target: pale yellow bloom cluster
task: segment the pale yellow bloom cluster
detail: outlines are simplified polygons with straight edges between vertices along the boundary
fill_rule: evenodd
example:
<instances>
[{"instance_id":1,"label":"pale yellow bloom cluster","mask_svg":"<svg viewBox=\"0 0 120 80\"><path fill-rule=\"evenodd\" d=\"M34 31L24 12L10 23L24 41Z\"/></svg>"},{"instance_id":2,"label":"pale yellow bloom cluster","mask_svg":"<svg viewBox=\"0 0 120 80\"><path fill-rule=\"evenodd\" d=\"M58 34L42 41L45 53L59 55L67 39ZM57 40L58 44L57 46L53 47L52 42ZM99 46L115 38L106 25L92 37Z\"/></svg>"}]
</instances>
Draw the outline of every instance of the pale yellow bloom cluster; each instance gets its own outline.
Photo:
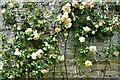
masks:
<instances>
[{"instance_id":1,"label":"pale yellow bloom cluster","mask_svg":"<svg viewBox=\"0 0 120 80\"><path fill-rule=\"evenodd\" d=\"M46 20L38 20L38 23L42 24L46 23Z\"/></svg>"},{"instance_id":2,"label":"pale yellow bloom cluster","mask_svg":"<svg viewBox=\"0 0 120 80\"><path fill-rule=\"evenodd\" d=\"M34 51L31 56L33 58L31 59L36 59L38 57L36 56L41 57L44 52L43 50L39 49L39 50L34 53Z\"/></svg>"},{"instance_id":3,"label":"pale yellow bloom cluster","mask_svg":"<svg viewBox=\"0 0 120 80\"><path fill-rule=\"evenodd\" d=\"M70 9L71 4L69 3L66 4L66 5L62 7L62 9L65 13L66 12L70 13L71 11L71 7Z\"/></svg>"},{"instance_id":4,"label":"pale yellow bloom cluster","mask_svg":"<svg viewBox=\"0 0 120 80\"><path fill-rule=\"evenodd\" d=\"M71 7L70 9L71 5L72 4L68 3L64 6L63 5L62 11L63 9L63 15L61 14L59 14L57 18L58 18L58 21L63 22L65 26L65 28L71 28L72 24L71 21L73 21L69 18L69 14L71 11Z\"/></svg>"},{"instance_id":5,"label":"pale yellow bloom cluster","mask_svg":"<svg viewBox=\"0 0 120 80\"><path fill-rule=\"evenodd\" d=\"M87 67L92 66L92 62L88 60L85 61L85 66Z\"/></svg>"},{"instance_id":6,"label":"pale yellow bloom cluster","mask_svg":"<svg viewBox=\"0 0 120 80\"><path fill-rule=\"evenodd\" d=\"M38 40L40 37L40 33L37 32L37 30L33 31L32 32L32 28L27 28L25 32L27 35L33 36L34 41L35 40ZM33 33L33 34L30 33L34 32Z\"/></svg>"}]
</instances>

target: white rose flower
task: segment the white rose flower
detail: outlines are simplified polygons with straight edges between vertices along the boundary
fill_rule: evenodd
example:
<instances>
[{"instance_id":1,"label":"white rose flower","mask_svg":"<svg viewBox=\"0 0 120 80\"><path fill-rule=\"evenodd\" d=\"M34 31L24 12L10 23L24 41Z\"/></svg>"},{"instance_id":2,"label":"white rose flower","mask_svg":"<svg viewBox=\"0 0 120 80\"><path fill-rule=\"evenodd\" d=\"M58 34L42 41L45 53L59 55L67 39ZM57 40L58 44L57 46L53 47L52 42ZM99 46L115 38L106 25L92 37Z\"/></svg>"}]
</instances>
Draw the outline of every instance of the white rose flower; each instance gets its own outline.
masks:
<instances>
[{"instance_id":1,"label":"white rose flower","mask_svg":"<svg viewBox=\"0 0 120 80\"><path fill-rule=\"evenodd\" d=\"M83 27L83 30L87 32L89 32L91 29L90 28L86 26L87 27Z\"/></svg>"},{"instance_id":2,"label":"white rose flower","mask_svg":"<svg viewBox=\"0 0 120 80\"><path fill-rule=\"evenodd\" d=\"M37 57L35 53L31 53L33 54L31 55L32 59L36 59L36 57Z\"/></svg>"},{"instance_id":3,"label":"white rose flower","mask_svg":"<svg viewBox=\"0 0 120 80\"><path fill-rule=\"evenodd\" d=\"M42 73L44 74L50 72L48 70L42 69L41 72Z\"/></svg>"},{"instance_id":4,"label":"white rose flower","mask_svg":"<svg viewBox=\"0 0 120 80\"><path fill-rule=\"evenodd\" d=\"M59 14L57 17L58 22L59 21L62 21L62 14Z\"/></svg>"},{"instance_id":5,"label":"white rose flower","mask_svg":"<svg viewBox=\"0 0 120 80\"><path fill-rule=\"evenodd\" d=\"M76 7L76 6L78 3L79 2L75 0L72 2L72 6L75 7Z\"/></svg>"},{"instance_id":6,"label":"white rose flower","mask_svg":"<svg viewBox=\"0 0 120 80\"><path fill-rule=\"evenodd\" d=\"M91 52L96 53L97 51L97 50L96 46L90 46L89 49Z\"/></svg>"},{"instance_id":7,"label":"white rose flower","mask_svg":"<svg viewBox=\"0 0 120 80\"><path fill-rule=\"evenodd\" d=\"M14 55L21 55L21 51L20 53L18 48L17 48L14 53Z\"/></svg>"},{"instance_id":8,"label":"white rose flower","mask_svg":"<svg viewBox=\"0 0 120 80\"><path fill-rule=\"evenodd\" d=\"M88 21L91 20L90 16L87 16L86 18Z\"/></svg>"},{"instance_id":9,"label":"white rose flower","mask_svg":"<svg viewBox=\"0 0 120 80\"><path fill-rule=\"evenodd\" d=\"M6 10L5 8L1 10L2 15L3 14L7 11Z\"/></svg>"},{"instance_id":10,"label":"white rose flower","mask_svg":"<svg viewBox=\"0 0 120 80\"><path fill-rule=\"evenodd\" d=\"M64 55L60 56L57 58L61 61L64 61Z\"/></svg>"},{"instance_id":11,"label":"white rose flower","mask_svg":"<svg viewBox=\"0 0 120 80\"><path fill-rule=\"evenodd\" d=\"M99 28L99 25L95 25L96 28Z\"/></svg>"},{"instance_id":12,"label":"white rose flower","mask_svg":"<svg viewBox=\"0 0 120 80\"><path fill-rule=\"evenodd\" d=\"M21 30L21 26L19 26L18 25L17 30Z\"/></svg>"},{"instance_id":13,"label":"white rose flower","mask_svg":"<svg viewBox=\"0 0 120 80\"><path fill-rule=\"evenodd\" d=\"M16 67L19 67L19 64L17 62Z\"/></svg>"},{"instance_id":14,"label":"white rose flower","mask_svg":"<svg viewBox=\"0 0 120 80\"><path fill-rule=\"evenodd\" d=\"M14 5L11 1L10 4L9 4L12 9L14 6Z\"/></svg>"},{"instance_id":15,"label":"white rose flower","mask_svg":"<svg viewBox=\"0 0 120 80\"><path fill-rule=\"evenodd\" d=\"M32 28L26 28L28 29L24 32L28 35L32 32Z\"/></svg>"},{"instance_id":16,"label":"white rose flower","mask_svg":"<svg viewBox=\"0 0 120 80\"><path fill-rule=\"evenodd\" d=\"M5 1L1 1L1 5L5 5L7 3Z\"/></svg>"},{"instance_id":17,"label":"white rose flower","mask_svg":"<svg viewBox=\"0 0 120 80\"><path fill-rule=\"evenodd\" d=\"M11 79L14 78L14 77L15 76L11 75L7 78Z\"/></svg>"},{"instance_id":18,"label":"white rose flower","mask_svg":"<svg viewBox=\"0 0 120 80\"><path fill-rule=\"evenodd\" d=\"M41 37L40 36L37 32L37 29L33 34L34 35L33 39L36 40L37 40Z\"/></svg>"},{"instance_id":19,"label":"white rose flower","mask_svg":"<svg viewBox=\"0 0 120 80\"><path fill-rule=\"evenodd\" d=\"M92 62L88 60L85 61L85 66L87 67L92 66Z\"/></svg>"},{"instance_id":20,"label":"white rose flower","mask_svg":"<svg viewBox=\"0 0 120 80\"><path fill-rule=\"evenodd\" d=\"M36 56L41 56L39 55L44 53L43 50L39 49L39 50L35 52Z\"/></svg>"},{"instance_id":21,"label":"white rose flower","mask_svg":"<svg viewBox=\"0 0 120 80\"><path fill-rule=\"evenodd\" d=\"M99 22L99 26L103 26L103 23L101 22Z\"/></svg>"},{"instance_id":22,"label":"white rose flower","mask_svg":"<svg viewBox=\"0 0 120 80\"><path fill-rule=\"evenodd\" d=\"M84 42L85 42L85 38L83 37L79 37L79 39L81 43Z\"/></svg>"},{"instance_id":23,"label":"white rose flower","mask_svg":"<svg viewBox=\"0 0 120 80\"><path fill-rule=\"evenodd\" d=\"M83 9L84 9L84 6L79 5L81 6L78 8Z\"/></svg>"},{"instance_id":24,"label":"white rose flower","mask_svg":"<svg viewBox=\"0 0 120 80\"><path fill-rule=\"evenodd\" d=\"M72 4L68 3L67 2L66 7L70 7L71 5Z\"/></svg>"},{"instance_id":25,"label":"white rose flower","mask_svg":"<svg viewBox=\"0 0 120 80\"><path fill-rule=\"evenodd\" d=\"M93 36L95 33L95 31L92 31Z\"/></svg>"}]
</instances>

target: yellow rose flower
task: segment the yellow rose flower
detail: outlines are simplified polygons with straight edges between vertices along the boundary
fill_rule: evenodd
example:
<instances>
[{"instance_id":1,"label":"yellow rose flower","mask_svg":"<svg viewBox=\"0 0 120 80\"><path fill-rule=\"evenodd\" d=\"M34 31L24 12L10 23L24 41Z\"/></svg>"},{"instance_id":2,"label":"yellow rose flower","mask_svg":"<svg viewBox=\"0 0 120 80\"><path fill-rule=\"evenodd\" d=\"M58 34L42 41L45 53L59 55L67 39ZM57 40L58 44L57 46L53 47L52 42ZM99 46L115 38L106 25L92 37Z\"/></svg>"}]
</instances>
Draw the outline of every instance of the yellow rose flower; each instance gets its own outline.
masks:
<instances>
[{"instance_id":1,"label":"yellow rose flower","mask_svg":"<svg viewBox=\"0 0 120 80\"><path fill-rule=\"evenodd\" d=\"M116 50L113 54L116 56L120 55L119 54L118 50L117 52Z\"/></svg>"},{"instance_id":2,"label":"yellow rose flower","mask_svg":"<svg viewBox=\"0 0 120 80\"><path fill-rule=\"evenodd\" d=\"M69 29L67 28L71 28L72 24L73 23L68 23L70 24L66 24L65 27L65 28Z\"/></svg>"},{"instance_id":3,"label":"yellow rose flower","mask_svg":"<svg viewBox=\"0 0 120 80\"><path fill-rule=\"evenodd\" d=\"M61 28L55 28L55 32L59 33L61 30Z\"/></svg>"},{"instance_id":4,"label":"yellow rose flower","mask_svg":"<svg viewBox=\"0 0 120 80\"><path fill-rule=\"evenodd\" d=\"M61 18L62 22L65 22L68 18L68 12L65 12L62 16L62 20Z\"/></svg>"},{"instance_id":5,"label":"yellow rose flower","mask_svg":"<svg viewBox=\"0 0 120 80\"><path fill-rule=\"evenodd\" d=\"M88 60L85 61L85 66L87 67L92 66L92 62Z\"/></svg>"},{"instance_id":6,"label":"yellow rose flower","mask_svg":"<svg viewBox=\"0 0 120 80\"><path fill-rule=\"evenodd\" d=\"M66 19L64 23L67 24L71 23L71 19L69 18L67 19Z\"/></svg>"}]
</instances>

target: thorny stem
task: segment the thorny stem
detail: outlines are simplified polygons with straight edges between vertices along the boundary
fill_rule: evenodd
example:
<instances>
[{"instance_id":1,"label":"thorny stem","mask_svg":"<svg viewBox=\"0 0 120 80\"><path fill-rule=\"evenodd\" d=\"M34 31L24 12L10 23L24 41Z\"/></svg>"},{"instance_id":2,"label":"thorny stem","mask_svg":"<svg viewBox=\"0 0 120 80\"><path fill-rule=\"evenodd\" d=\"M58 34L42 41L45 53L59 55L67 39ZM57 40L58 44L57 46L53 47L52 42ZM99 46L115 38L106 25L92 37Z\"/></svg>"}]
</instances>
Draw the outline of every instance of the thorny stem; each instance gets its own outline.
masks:
<instances>
[{"instance_id":1,"label":"thorny stem","mask_svg":"<svg viewBox=\"0 0 120 80\"><path fill-rule=\"evenodd\" d=\"M65 60L64 58L64 65L66 73L66 80L70 80L68 78L67 67L66 56L67 48L67 44L69 33L68 34L68 35L65 41L65 45L64 56Z\"/></svg>"},{"instance_id":2,"label":"thorny stem","mask_svg":"<svg viewBox=\"0 0 120 80\"><path fill-rule=\"evenodd\" d=\"M75 44L74 47L74 60L76 56L75 53L76 55L76 49L77 51L76 46ZM76 65L76 73L78 76L79 72L78 74L77 69L76 61L75 61L74 65Z\"/></svg>"},{"instance_id":3,"label":"thorny stem","mask_svg":"<svg viewBox=\"0 0 120 80\"><path fill-rule=\"evenodd\" d=\"M103 78L102 80L105 80L106 71L107 65L107 63L105 66Z\"/></svg>"},{"instance_id":4,"label":"thorny stem","mask_svg":"<svg viewBox=\"0 0 120 80\"><path fill-rule=\"evenodd\" d=\"M63 76L62 80L64 80L64 77L62 68L62 64L60 64L61 68L61 75Z\"/></svg>"},{"instance_id":5,"label":"thorny stem","mask_svg":"<svg viewBox=\"0 0 120 80\"><path fill-rule=\"evenodd\" d=\"M65 49L64 54L65 60L64 58L64 63L66 74L66 79L68 80L67 68L66 57L66 52L67 44L67 40L65 43Z\"/></svg>"},{"instance_id":6,"label":"thorny stem","mask_svg":"<svg viewBox=\"0 0 120 80\"><path fill-rule=\"evenodd\" d=\"M53 80L55 80L55 59L54 61L54 69L53 76Z\"/></svg>"}]
</instances>

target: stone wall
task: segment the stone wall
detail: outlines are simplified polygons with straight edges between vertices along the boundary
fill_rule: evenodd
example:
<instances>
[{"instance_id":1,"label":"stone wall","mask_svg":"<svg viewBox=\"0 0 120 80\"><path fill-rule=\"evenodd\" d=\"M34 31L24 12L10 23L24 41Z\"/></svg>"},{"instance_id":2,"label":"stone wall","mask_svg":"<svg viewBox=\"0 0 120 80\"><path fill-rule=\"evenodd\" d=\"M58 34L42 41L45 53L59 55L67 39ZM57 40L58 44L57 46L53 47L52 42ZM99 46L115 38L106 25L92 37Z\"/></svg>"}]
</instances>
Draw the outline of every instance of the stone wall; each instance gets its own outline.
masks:
<instances>
[{"instance_id":1,"label":"stone wall","mask_svg":"<svg viewBox=\"0 0 120 80\"><path fill-rule=\"evenodd\" d=\"M69 78L78 78L85 77L87 74L87 76L100 78L104 76L107 77L118 77L116 78L120 77L120 65L115 63L110 63L112 64L106 65L106 63L105 62L99 63L97 63L91 67L88 67L90 68L84 66L84 65L80 67L76 65L74 58L77 55L73 53L75 52L75 50L73 39L72 40L71 36L69 36L68 44L66 46L67 50L66 55L67 60L66 58L67 72L67 74ZM64 62L63 64L56 64L55 73L55 77L57 78L61 78L66 77L66 71L64 66ZM2 22L2 17L0 13L0 34L6 34L9 40L11 41L11 34L12 34L10 30L6 30L6 29ZM60 44L59 46L61 50L61 54L64 54L65 44L62 40L60 40ZM120 35L118 34L114 34L113 39L113 40L119 44L120 44ZM93 44L97 45L97 47L101 48L104 43L102 42L97 41ZM0 69L2 69L2 63L0 60ZM55 6L52 8L50 9L55 10ZM0 41L0 45L2 43L1 39ZM48 76L53 76L52 74ZM120 60L120 56L118 59ZM1 53L0 56L1 58ZM51 73L53 72L52 70ZM40 0L36 0L38 1Z\"/></svg>"}]
</instances>

